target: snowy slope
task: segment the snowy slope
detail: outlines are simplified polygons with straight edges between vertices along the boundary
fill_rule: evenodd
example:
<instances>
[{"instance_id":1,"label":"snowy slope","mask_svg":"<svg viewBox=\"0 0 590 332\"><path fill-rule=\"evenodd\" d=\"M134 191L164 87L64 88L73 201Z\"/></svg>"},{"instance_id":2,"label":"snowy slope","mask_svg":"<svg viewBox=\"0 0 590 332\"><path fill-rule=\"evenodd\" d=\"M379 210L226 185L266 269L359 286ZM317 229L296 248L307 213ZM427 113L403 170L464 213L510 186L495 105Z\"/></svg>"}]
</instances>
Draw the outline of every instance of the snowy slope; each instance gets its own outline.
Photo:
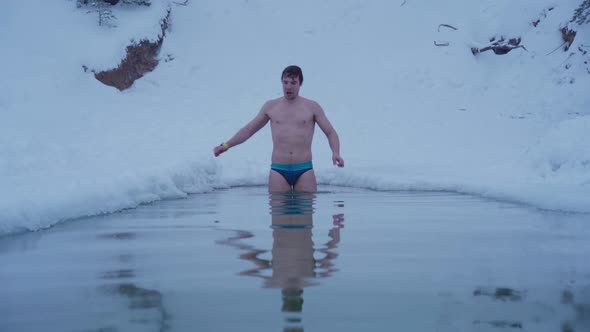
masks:
<instances>
[{"instance_id":1,"label":"snowy slope","mask_svg":"<svg viewBox=\"0 0 590 332\"><path fill-rule=\"evenodd\" d=\"M559 28L568 23L579 1L520 0L450 1L265 1L261 0L191 1L185 6L154 0L151 7L114 6L117 28L98 27L96 14L76 7L75 1L9 1L3 6L7 13L0 24L2 42L0 96L0 233L40 229L71 218L115 211L147 202L237 185L264 185L267 181L271 144L268 126L246 143L215 159L211 152L212 147L227 139L256 114L265 100L281 96L280 73L286 65L297 64L303 68L305 79L301 94L320 103L340 135L345 169L333 168L327 143L319 129L314 140L314 163L320 184L366 187L381 190L451 190L524 203L540 208L590 213L590 98L588 94L590 75L582 50L587 50L590 25L572 25L579 32L569 52L552 51L562 43ZM162 48L160 65L124 92L103 85L82 67L99 70L117 67L131 40L155 39L159 31L159 21L171 6L171 25ZM488 46L490 38L521 37L524 47L501 56L488 51L474 56L469 48ZM438 26L448 24L458 30Z\"/></svg>"}]
</instances>

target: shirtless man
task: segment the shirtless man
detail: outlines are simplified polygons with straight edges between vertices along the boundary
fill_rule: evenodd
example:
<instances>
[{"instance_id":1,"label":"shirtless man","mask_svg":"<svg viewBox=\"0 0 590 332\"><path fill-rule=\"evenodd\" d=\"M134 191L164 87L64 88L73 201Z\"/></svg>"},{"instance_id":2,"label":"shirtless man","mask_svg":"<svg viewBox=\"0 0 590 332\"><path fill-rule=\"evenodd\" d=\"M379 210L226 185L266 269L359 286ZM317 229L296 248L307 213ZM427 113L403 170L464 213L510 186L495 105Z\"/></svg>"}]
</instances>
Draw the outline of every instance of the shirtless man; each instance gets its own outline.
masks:
<instances>
[{"instance_id":1,"label":"shirtless man","mask_svg":"<svg viewBox=\"0 0 590 332\"><path fill-rule=\"evenodd\" d=\"M344 167L344 161L340 155L340 145L338 135L327 118L323 110L317 102L299 96L299 91L303 81L302 70L297 66L289 66L283 70L281 77L283 92L283 97L267 101L255 118L238 131L234 136L224 143L214 148L213 152L216 157L225 152L231 147L241 144L262 128L270 121L273 146L269 179L269 192L286 192L290 191L317 192L317 183L312 164L312 154L311 147L316 122L326 136L332 151L332 163L340 167Z\"/></svg>"}]
</instances>

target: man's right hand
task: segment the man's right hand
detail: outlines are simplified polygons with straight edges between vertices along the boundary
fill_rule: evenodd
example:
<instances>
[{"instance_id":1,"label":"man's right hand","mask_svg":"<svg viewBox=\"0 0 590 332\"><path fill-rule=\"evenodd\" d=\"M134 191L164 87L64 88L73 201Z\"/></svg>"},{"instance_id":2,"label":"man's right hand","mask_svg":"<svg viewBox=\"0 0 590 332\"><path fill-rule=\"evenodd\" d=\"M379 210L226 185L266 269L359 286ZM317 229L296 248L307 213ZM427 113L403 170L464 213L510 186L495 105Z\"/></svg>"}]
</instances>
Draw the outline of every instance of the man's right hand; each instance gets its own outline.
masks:
<instances>
[{"instance_id":1,"label":"man's right hand","mask_svg":"<svg viewBox=\"0 0 590 332\"><path fill-rule=\"evenodd\" d=\"M221 153L225 152L225 148L221 145L219 145L214 147L213 152L215 156L216 157L220 155Z\"/></svg>"}]
</instances>

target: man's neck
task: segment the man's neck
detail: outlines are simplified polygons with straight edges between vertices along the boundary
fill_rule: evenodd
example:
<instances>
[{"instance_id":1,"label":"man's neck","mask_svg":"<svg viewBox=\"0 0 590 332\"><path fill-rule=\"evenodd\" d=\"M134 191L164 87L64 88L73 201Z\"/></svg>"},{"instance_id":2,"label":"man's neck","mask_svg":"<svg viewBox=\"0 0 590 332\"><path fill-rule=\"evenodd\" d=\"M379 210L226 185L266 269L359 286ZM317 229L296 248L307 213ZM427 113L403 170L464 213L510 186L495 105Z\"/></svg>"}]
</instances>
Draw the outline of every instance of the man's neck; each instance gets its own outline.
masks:
<instances>
[{"instance_id":1,"label":"man's neck","mask_svg":"<svg viewBox=\"0 0 590 332\"><path fill-rule=\"evenodd\" d=\"M293 104L297 102L300 98L299 96L295 96L294 98L290 99L289 99L286 97L284 97L284 100L289 104Z\"/></svg>"}]
</instances>

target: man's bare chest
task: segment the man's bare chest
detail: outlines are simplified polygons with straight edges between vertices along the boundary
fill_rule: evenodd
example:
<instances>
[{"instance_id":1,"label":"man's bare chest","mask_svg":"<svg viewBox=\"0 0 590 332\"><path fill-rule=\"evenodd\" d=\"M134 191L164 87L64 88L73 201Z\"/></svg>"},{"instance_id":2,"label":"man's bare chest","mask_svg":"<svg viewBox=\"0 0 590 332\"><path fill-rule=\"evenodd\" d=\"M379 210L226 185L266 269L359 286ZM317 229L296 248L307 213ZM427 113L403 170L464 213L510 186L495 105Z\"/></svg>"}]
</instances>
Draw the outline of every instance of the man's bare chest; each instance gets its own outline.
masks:
<instances>
[{"instance_id":1,"label":"man's bare chest","mask_svg":"<svg viewBox=\"0 0 590 332\"><path fill-rule=\"evenodd\" d=\"M291 126L298 127L313 126L314 122L314 116L312 111L308 109L302 108L293 108L291 109L275 109L268 113L272 125L279 126Z\"/></svg>"}]
</instances>

